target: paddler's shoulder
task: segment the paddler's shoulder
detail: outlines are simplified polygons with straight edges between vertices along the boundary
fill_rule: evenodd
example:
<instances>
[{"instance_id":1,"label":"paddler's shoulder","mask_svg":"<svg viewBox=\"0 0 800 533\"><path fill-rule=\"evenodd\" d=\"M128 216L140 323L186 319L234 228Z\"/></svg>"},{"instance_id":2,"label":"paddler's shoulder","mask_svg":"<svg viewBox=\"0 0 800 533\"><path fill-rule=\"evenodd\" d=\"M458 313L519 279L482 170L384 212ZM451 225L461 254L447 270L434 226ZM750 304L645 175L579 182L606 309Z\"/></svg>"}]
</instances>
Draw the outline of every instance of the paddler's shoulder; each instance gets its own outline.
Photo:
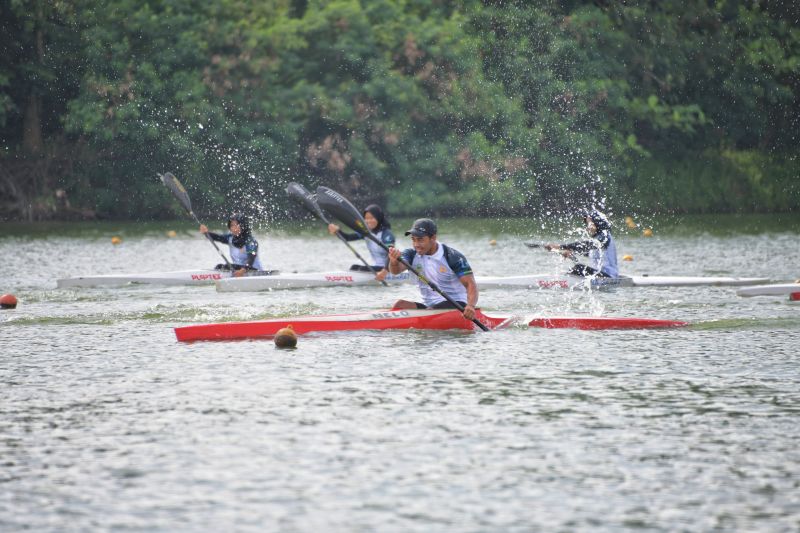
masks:
<instances>
[{"instance_id":1,"label":"paddler's shoulder","mask_svg":"<svg viewBox=\"0 0 800 533\"><path fill-rule=\"evenodd\" d=\"M439 242L438 244L442 251L442 254L448 257L455 256L466 257L463 253L457 249L445 243Z\"/></svg>"},{"instance_id":2,"label":"paddler's shoulder","mask_svg":"<svg viewBox=\"0 0 800 533\"><path fill-rule=\"evenodd\" d=\"M389 245L389 244L394 245L396 238L392 231L388 228L384 228L381 232L380 238L383 243Z\"/></svg>"}]
</instances>

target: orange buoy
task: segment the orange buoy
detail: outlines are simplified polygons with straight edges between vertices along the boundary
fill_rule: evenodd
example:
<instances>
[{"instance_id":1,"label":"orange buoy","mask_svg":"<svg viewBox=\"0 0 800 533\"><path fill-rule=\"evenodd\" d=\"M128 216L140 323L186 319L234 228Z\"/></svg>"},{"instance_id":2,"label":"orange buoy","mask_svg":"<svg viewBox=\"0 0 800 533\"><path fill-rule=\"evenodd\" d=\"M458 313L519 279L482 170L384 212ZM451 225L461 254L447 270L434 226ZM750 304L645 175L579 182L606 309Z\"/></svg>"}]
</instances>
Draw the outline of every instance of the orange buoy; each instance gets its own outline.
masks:
<instances>
[{"instance_id":1,"label":"orange buoy","mask_svg":"<svg viewBox=\"0 0 800 533\"><path fill-rule=\"evenodd\" d=\"M649 228L647 228L643 230L643 235L646 237L652 237L653 235L653 230Z\"/></svg>"},{"instance_id":2,"label":"orange buoy","mask_svg":"<svg viewBox=\"0 0 800 533\"><path fill-rule=\"evenodd\" d=\"M16 308L18 302L16 297L11 294L5 294L0 297L0 309L12 309Z\"/></svg>"},{"instance_id":3,"label":"orange buoy","mask_svg":"<svg viewBox=\"0 0 800 533\"><path fill-rule=\"evenodd\" d=\"M633 256L631 255L624 255L622 259L624 260L622 261L633 261Z\"/></svg>"},{"instance_id":4,"label":"orange buoy","mask_svg":"<svg viewBox=\"0 0 800 533\"><path fill-rule=\"evenodd\" d=\"M489 241L489 243L492 247L493 246L497 245L497 241L494 239L493 239Z\"/></svg>"},{"instance_id":5,"label":"orange buoy","mask_svg":"<svg viewBox=\"0 0 800 533\"><path fill-rule=\"evenodd\" d=\"M113 245L117 245L121 243L122 241L122 239L121 238L117 236L113 236L111 240L111 241Z\"/></svg>"},{"instance_id":6,"label":"orange buoy","mask_svg":"<svg viewBox=\"0 0 800 533\"><path fill-rule=\"evenodd\" d=\"M177 232L174 230L170 230L167 232L167 236L171 238L173 238L177 236Z\"/></svg>"},{"instance_id":7,"label":"orange buoy","mask_svg":"<svg viewBox=\"0 0 800 533\"><path fill-rule=\"evenodd\" d=\"M297 344L297 335L293 329L291 325L288 326L277 331L274 341L276 347L283 349L286 348L295 348Z\"/></svg>"},{"instance_id":8,"label":"orange buoy","mask_svg":"<svg viewBox=\"0 0 800 533\"><path fill-rule=\"evenodd\" d=\"M629 229L633 229L637 227L637 225L631 216L626 216L625 219L626 224Z\"/></svg>"}]
</instances>

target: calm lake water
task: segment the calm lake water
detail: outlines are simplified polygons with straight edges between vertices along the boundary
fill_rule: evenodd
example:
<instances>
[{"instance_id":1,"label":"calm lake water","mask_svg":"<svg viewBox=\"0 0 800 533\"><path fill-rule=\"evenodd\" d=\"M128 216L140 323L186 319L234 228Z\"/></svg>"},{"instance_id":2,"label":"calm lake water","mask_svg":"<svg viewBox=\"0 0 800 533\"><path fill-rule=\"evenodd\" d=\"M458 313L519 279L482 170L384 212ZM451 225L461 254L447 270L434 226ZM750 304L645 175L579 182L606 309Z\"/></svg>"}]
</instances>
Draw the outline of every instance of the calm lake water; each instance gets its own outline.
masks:
<instances>
[{"instance_id":1,"label":"calm lake water","mask_svg":"<svg viewBox=\"0 0 800 533\"><path fill-rule=\"evenodd\" d=\"M0 293L14 293L20 306L0 313L0 531L395 531L399 532L578 531L797 531L800 527L800 304L783 297L739 298L732 287L632 288L590 292L485 290L480 303L488 311L552 315L639 316L687 320L693 325L680 330L591 332L513 328L489 333L386 331L302 336L296 351L278 351L270 341L177 344L172 327L194 323L388 308L396 298L416 298L414 286L277 291L266 293L217 293L213 287L130 287L107 289L55 289L55 279L74 275L187 269L212 266L220 259L189 225L183 223L0 225ZM634 256L621 267L627 274L755 276L788 281L800 277L800 218L796 216L677 218L649 221L655 236L645 239L639 231L617 231L619 254ZM558 272L569 266L552 255L524 247L523 241L566 239L568 227L526 220L440 220L440 239L465 253L478 275ZM354 262L351 252L319 226L306 222L256 230L268 266L285 272L342 269ZM394 221L398 235L410 221Z\"/></svg>"}]
</instances>

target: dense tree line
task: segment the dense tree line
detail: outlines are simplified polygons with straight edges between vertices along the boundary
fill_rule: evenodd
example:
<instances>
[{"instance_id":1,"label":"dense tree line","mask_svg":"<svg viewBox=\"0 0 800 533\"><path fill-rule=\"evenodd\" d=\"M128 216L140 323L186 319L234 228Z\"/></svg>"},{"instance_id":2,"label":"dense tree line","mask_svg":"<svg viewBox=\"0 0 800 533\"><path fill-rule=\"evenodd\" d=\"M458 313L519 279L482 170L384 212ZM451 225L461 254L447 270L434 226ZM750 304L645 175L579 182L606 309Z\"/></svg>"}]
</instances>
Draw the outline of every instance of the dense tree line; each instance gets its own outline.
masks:
<instances>
[{"instance_id":1,"label":"dense tree line","mask_svg":"<svg viewBox=\"0 0 800 533\"><path fill-rule=\"evenodd\" d=\"M0 134L0 217L31 219L77 217L153 218L175 216L176 206L155 175L169 169L184 181L201 213L239 208L264 218L282 216L287 206L283 189L289 180L333 186L359 202L380 201L394 214L529 214L564 209L591 202L625 210L691 212L796 210L800 204L798 129L800 118L800 10L797 3L724 0L655 1L371 0L215 0L0 0Z\"/></svg>"}]
</instances>

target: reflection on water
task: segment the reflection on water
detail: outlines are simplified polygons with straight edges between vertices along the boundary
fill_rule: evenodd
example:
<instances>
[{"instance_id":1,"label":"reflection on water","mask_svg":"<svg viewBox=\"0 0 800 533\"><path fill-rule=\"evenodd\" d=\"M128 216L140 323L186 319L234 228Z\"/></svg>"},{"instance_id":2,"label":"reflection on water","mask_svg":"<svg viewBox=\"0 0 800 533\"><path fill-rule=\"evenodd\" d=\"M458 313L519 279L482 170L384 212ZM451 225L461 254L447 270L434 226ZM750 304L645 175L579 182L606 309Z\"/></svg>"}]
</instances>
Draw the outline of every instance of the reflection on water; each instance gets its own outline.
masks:
<instances>
[{"instance_id":1,"label":"reflection on water","mask_svg":"<svg viewBox=\"0 0 800 533\"><path fill-rule=\"evenodd\" d=\"M800 515L796 497L800 476L800 376L797 371L798 305L780 297L742 299L727 287L633 288L588 292L486 290L480 297L484 309L518 314L645 316L689 320L691 328L665 331L592 331L507 329L490 333L390 331L319 334L301 337L297 351L280 351L269 341L177 344L171 327L192 323L385 308L398 298L415 298L414 286L278 291L262 293L216 293L212 287L136 287L56 290L54 279L80 274L184 269L216 264L217 253L187 226L101 224L0 231L2 293L15 293L20 307L0 314L0 530L68 530L447 531L615 530L619 529L776 531L796 529ZM731 218L706 231L702 224L664 224L652 239L621 233L618 251L636 258L622 267L631 274L764 276L778 280L797 279L800 251L797 225L754 218L761 226ZM523 247L522 240L559 238L558 232L535 234L518 222L442 221L442 240L464 252L478 274L495 275L559 271L566 266L555 257ZM268 265L286 272L340 269L353 262L353 254L319 227L307 225L298 232L287 226L257 233ZM114 247L109 238L118 233L124 242ZM166 229L179 229L176 238L165 237Z\"/></svg>"}]
</instances>

